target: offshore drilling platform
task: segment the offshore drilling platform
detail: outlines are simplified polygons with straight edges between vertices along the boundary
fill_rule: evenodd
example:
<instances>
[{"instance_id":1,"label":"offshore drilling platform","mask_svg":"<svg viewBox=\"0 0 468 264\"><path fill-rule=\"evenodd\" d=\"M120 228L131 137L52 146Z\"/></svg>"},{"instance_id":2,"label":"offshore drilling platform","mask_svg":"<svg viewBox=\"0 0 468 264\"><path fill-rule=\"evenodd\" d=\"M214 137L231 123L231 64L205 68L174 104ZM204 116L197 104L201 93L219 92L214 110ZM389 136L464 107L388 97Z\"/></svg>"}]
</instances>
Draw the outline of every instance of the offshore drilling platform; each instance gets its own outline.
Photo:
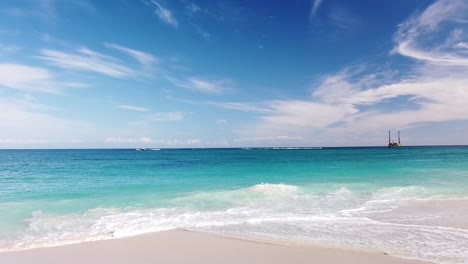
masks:
<instances>
[{"instance_id":1,"label":"offshore drilling platform","mask_svg":"<svg viewBox=\"0 0 468 264\"><path fill-rule=\"evenodd\" d=\"M391 148L400 148L401 146L400 135L400 131L398 131L398 142L396 143L393 141L392 143L391 136L391 131L389 131L388 134L388 147Z\"/></svg>"}]
</instances>

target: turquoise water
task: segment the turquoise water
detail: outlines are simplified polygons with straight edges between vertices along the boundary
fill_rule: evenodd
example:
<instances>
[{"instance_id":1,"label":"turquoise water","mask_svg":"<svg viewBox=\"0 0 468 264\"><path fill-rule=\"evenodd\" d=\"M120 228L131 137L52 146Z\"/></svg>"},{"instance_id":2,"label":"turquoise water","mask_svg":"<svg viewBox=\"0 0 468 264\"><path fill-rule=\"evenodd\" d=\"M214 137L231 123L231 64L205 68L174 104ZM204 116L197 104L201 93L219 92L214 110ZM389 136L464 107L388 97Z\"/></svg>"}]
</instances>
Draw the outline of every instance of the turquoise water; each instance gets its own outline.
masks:
<instances>
[{"instance_id":1,"label":"turquoise water","mask_svg":"<svg viewBox=\"0 0 468 264\"><path fill-rule=\"evenodd\" d=\"M383 251L398 255L444 263L465 263L468 259L468 147L410 147L399 149L375 148L347 148L312 150L282 149L211 149L142 151L126 150L0 150L0 251L49 246L134 235L143 233L181 228L244 238L316 244L365 250Z\"/></svg>"}]
</instances>

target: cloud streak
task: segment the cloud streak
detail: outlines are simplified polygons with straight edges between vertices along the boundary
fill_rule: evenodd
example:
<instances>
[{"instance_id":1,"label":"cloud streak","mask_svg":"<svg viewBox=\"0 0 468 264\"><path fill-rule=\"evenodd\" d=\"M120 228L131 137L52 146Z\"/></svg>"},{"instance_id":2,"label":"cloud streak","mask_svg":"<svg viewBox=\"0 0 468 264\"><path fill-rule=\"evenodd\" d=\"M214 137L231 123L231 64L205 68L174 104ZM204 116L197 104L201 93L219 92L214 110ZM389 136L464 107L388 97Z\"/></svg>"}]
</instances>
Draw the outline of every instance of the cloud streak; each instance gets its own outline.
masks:
<instances>
[{"instance_id":1,"label":"cloud streak","mask_svg":"<svg viewBox=\"0 0 468 264\"><path fill-rule=\"evenodd\" d=\"M48 49L41 49L39 58L56 66L61 68L73 70L97 73L111 77L122 79L131 78L138 76L138 73L134 70L122 64L117 60L111 57L103 55L86 48L81 48L71 53Z\"/></svg>"},{"instance_id":2,"label":"cloud streak","mask_svg":"<svg viewBox=\"0 0 468 264\"><path fill-rule=\"evenodd\" d=\"M151 1L154 5L156 7L155 12L162 21L167 24L175 28L179 27L178 26L178 22L170 10L162 6L162 5L155 1Z\"/></svg>"},{"instance_id":3,"label":"cloud streak","mask_svg":"<svg viewBox=\"0 0 468 264\"><path fill-rule=\"evenodd\" d=\"M179 121L184 119L187 114L188 113L180 112L163 112L159 113L155 113L151 115L149 119L152 121Z\"/></svg>"},{"instance_id":4,"label":"cloud streak","mask_svg":"<svg viewBox=\"0 0 468 264\"><path fill-rule=\"evenodd\" d=\"M314 17L316 14L323 1L324 0L314 0L313 3L310 15L312 16L310 17Z\"/></svg>"},{"instance_id":5,"label":"cloud streak","mask_svg":"<svg viewBox=\"0 0 468 264\"><path fill-rule=\"evenodd\" d=\"M116 107L122 109L127 110L141 112L148 112L149 110L149 109L141 107L128 105L119 105Z\"/></svg>"},{"instance_id":6,"label":"cloud streak","mask_svg":"<svg viewBox=\"0 0 468 264\"><path fill-rule=\"evenodd\" d=\"M133 49L113 43L105 43L104 45L109 48L117 50L122 52L132 57L136 60L141 64L145 66L149 66L159 61L156 57L148 53Z\"/></svg>"},{"instance_id":7,"label":"cloud streak","mask_svg":"<svg viewBox=\"0 0 468 264\"><path fill-rule=\"evenodd\" d=\"M184 80L173 78L168 79L175 85L179 87L195 91L206 94L217 95L221 95L229 91L233 90L233 81L228 79L214 80L209 80L197 77L191 77Z\"/></svg>"},{"instance_id":8,"label":"cloud streak","mask_svg":"<svg viewBox=\"0 0 468 264\"><path fill-rule=\"evenodd\" d=\"M110 77L121 79L139 78L145 75L150 66L158 62L158 58L150 54L113 43L104 43L105 47L119 51L135 59L143 68L141 69L130 68L125 62L115 57L100 53L85 47L79 48L73 51L69 52L47 49L41 49L38 58L55 66L66 69L79 71L96 73Z\"/></svg>"},{"instance_id":9,"label":"cloud streak","mask_svg":"<svg viewBox=\"0 0 468 264\"><path fill-rule=\"evenodd\" d=\"M400 25L398 31L395 36L395 41L396 45L393 52L414 59L427 63L435 65L450 66L468 66L468 59L463 49L460 49L467 40L466 26L468 23L468 5L466 1L446 0L439 0L430 6L420 14L411 18ZM443 43L431 40L431 36L443 36L445 40Z\"/></svg>"}]
</instances>

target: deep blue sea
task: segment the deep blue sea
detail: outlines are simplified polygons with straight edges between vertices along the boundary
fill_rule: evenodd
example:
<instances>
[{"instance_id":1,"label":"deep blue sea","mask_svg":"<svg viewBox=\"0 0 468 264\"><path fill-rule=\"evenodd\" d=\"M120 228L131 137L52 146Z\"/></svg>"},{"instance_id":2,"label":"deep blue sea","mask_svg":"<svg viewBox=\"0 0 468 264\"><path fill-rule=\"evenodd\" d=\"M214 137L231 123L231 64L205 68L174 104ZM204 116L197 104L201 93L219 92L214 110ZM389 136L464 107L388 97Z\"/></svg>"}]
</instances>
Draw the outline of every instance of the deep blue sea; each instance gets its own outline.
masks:
<instances>
[{"instance_id":1,"label":"deep blue sea","mask_svg":"<svg viewBox=\"0 0 468 264\"><path fill-rule=\"evenodd\" d=\"M315 244L336 247L386 252L391 254L443 263L468 263L468 147L405 147L399 149L375 148L271 149L169 149L138 151L128 149L96 150L0 150L0 251L15 250L121 237L173 229L186 229L242 238L305 244Z\"/></svg>"}]
</instances>

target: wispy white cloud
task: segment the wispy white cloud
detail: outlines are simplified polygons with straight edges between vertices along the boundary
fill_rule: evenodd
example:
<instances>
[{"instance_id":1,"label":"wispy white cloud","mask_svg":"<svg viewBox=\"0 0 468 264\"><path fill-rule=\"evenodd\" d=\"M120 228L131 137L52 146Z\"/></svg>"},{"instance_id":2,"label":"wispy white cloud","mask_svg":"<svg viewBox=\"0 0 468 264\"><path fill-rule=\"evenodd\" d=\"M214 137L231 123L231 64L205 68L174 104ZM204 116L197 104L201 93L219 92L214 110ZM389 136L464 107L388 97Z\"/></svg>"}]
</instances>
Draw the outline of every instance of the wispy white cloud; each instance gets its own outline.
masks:
<instances>
[{"instance_id":1,"label":"wispy white cloud","mask_svg":"<svg viewBox=\"0 0 468 264\"><path fill-rule=\"evenodd\" d=\"M159 61L158 58L148 53L113 43L105 43L104 46L110 49L117 50L135 59L140 64L130 68L131 63L125 63L125 61L113 56L97 52L88 48L83 47L70 51L63 51L48 49L41 49L39 58L58 67L72 70L96 73L115 78L124 79L139 78L147 76L151 70L151 66ZM46 42L50 41L59 42L48 35L44 35Z\"/></svg>"},{"instance_id":2,"label":"wispy white cloud","mask_svg":"<svg viewBox=\"0 0 468 264\"><path fill-rule=\"evenodd\" d=\"M464 49L468 49L468 43L464 42L459 42L454 45L455 48Z\"/></svg>"},{"instance_id":3,"label":"wispy white cloud","mask_svg":"<svg viewBox=\"0 0 468 264\"><path fill-rule=\"evenodd\" d=\"M330 125L343 119L348 115L357 113L357 110L353 106L341 105L343 106L311 102L307 101L289 100L284 100L271 102L270 106L272 109L271 114L260 117L264 122L270 125L279 126L283 126L301 128L325 128Z\"/></svg>"},{"instance_id":4,"label":"wispy white cloud","mask_svg":"<svg viewBox=\"0 0 468 264\"><path fill-rule=\"evenodd\" d=\"M153 1L150 2L153 3L155 7L156 7L155 12L162 21L167 24L176 28L178 27L178 22L170 10L164 7L159 3L153 0Z\"/></svg>"},{"instance_id":5,"label":"wispy white cloud","mask_svg":"<svg viewBox=\"0 0 468 264\"><path fill-rule=\"evenodd\" d=\"M313 4L311 10L310 16L313 17L315 16L317 12L323 1L324 0L313 0Z\"/></svg>"},{"instance_id":6,"label":"wispy white cloud","mask_svg":"<svg viewBox=\"0 0 468 264\"><path fill-rule=\"evenodd\" d=\"M138 76L138 72L126 66L118 60L112 57L104 55L86 48L81 48L73 52L65 52L48 49L41 49L39 58L56 66L67 69L97 73L116 78L124 79L125 78L132 78Z\"/></svg>"},{"instance_id":7,"label":"wispy white cloud","mask_svg":"<svg viewBox=\"0 0 468 264\"><path fill-rule=\"evenodd\" d=\"M233 90L233 81L228 79L216 80L210 80L204 79L197 77L190 77L189 79L183 80L172 78L168 79L176 86L196 91L207 94L220 95L232 90Z\"/></svg>"},{"instance_id":8,"label":"wispy white cloud","mask_svg":"<svg viewBox=\"0 0 468 264\"><path fill-rule=\"evenodd\" d=\"M0 64L0 86L2 86L23 91L36 92L59 93L65 88L72 88L87 87L87 84L76 82L64 82L58 81L56 77L47 69L38 67L34 67L18 64Z\"/></svg>"},{"instance_id":9,"label":"wispy white cloud","mask_svg":"<svg viewBox=\"0 0 468 264\"><path fill-rule=\"evenodd\" d=\"M129 110L133 111L142 112L148 112L149 110L149 109L137 106L127 105L118 105L117 107L121 109Z\"/></svg>"},{"instance_id":10,"label":"wispy white cloud","mask_svg":"<svg viewBox=\"0 0 468 264\"><path fill-rule=\"evenodd\" d=\"M271 112L271 108L269 106L269 102L259 102L255 103L251 102L227 102L205 101L197 101L185 99L176 98L172 97L167 97L167 99L179 102L184 103L195 105L207 105L226 109L244 111L244 112L261 113L266 113Z\"/></svg>"},{"instance_id":11,"label":"wispy white cloud","mask_svg":"<svg viewBox=\"0 0 468 264\"><path fill-rule=\"evenodd\" d=\"M110 48L123 52L128 55L132 57L140 63L145 66L149 66L160 61L156 57L148 53L133 49L113 43L105 43L104 45L109 48Z\"/></svg>"},{"instance_id":12,"label":"wispy white cloud","mask_svg":"<svg viewBox=\"0 0 468 264\"><path fill-rule=\"evenodd\" d=\"M468 23L468 4L466 1L450 0L439 0L430 6L422 13L413 17L401 24L395 38L395 47L392 53L398 53L404 56L431 64L450 66L468 66L468 59L465 52L460 49L467 40L466 26ZM429 37L436 35L444 35L444 42L434 41Z\"/></svg>"},{"instance_id":13,"label":"wispy white cloud","mask_svg":"<svg viewBox=\"0 0 468 264\"><path fill-rule=\"evenodd\" d=\"M333 104L344 104L351 105L360 104L362 105L375 103L375 101L365 101L371 99L357 96L356 95L363 91L369 91L377 87L394 83L397 72L389 70L374 71L366 73L368 69L365 65L359 65L357 66L349 67L342 70L337 73L323 77L319 85L315 86L312 95L316 98L323 102Z\"/></svg>"},{"instance_id":14,"label":"wispy white cloud","mask_svg":"<svg viewBox=\"0 0 468 264\"><path fill-rule=\"evenodd\" d=\"M267 113L273 111L270 107L270 103L268 102L253 103L247 102L218 102L206 101L208 102L204 102L204 104L211 105L222 108L226 109L237 110L245 112L260 113Z\"/></svg>"},{"instance_id":15,"label":"wispy white cloud","mask_svg":"<svg viewBox=\"0 0 468 264\"><path fill-rule=\"evenodd\" d=\"M159 113L156 113L152 114L149 118L149 120L154 121L179 121L184 119L188 114L183 112L163 112Z\"/></svg>"},{"instance_id":16,"label":"wispy white cloud","mask_svg":"<svg viewBox=\"0 0 468 264\"><path fill-rule=\"evenodd\" d=\"M181 112L159 112L157 113L153 113L147 116L142 120L137 121L129 123L130 126L142 126L140 127L148 126L155 122L172 122L184 120L184 118L188 116L191 113Z\"/></svg>"},{"instance_id":17,"label":"wispy white cloud","mask_svg":"<svg viewBox=\"0 0 468 264\"><path fill-rule=\"evenodd\" d=\"M149 137L131 138L113 137L109 137L104 140L107 143L126 143L126 144L130 143L132 144L137 143L148 144L156 142L151 138Z\"/></svg>"},{"instance_id":18,"label":"wispy white cloud","mask_svg":"<svg viewBox=\"0 0 468 264\"><path fill-rule=\"evenodd\" d=\"M405 56L424 61L435 64L443 65L464 66L468 66L468 58L454 54L435 51L427 52L413 48L409 42L399 43L399 45L397 48L398 53Z\"/></svg>"}]
</instances>

